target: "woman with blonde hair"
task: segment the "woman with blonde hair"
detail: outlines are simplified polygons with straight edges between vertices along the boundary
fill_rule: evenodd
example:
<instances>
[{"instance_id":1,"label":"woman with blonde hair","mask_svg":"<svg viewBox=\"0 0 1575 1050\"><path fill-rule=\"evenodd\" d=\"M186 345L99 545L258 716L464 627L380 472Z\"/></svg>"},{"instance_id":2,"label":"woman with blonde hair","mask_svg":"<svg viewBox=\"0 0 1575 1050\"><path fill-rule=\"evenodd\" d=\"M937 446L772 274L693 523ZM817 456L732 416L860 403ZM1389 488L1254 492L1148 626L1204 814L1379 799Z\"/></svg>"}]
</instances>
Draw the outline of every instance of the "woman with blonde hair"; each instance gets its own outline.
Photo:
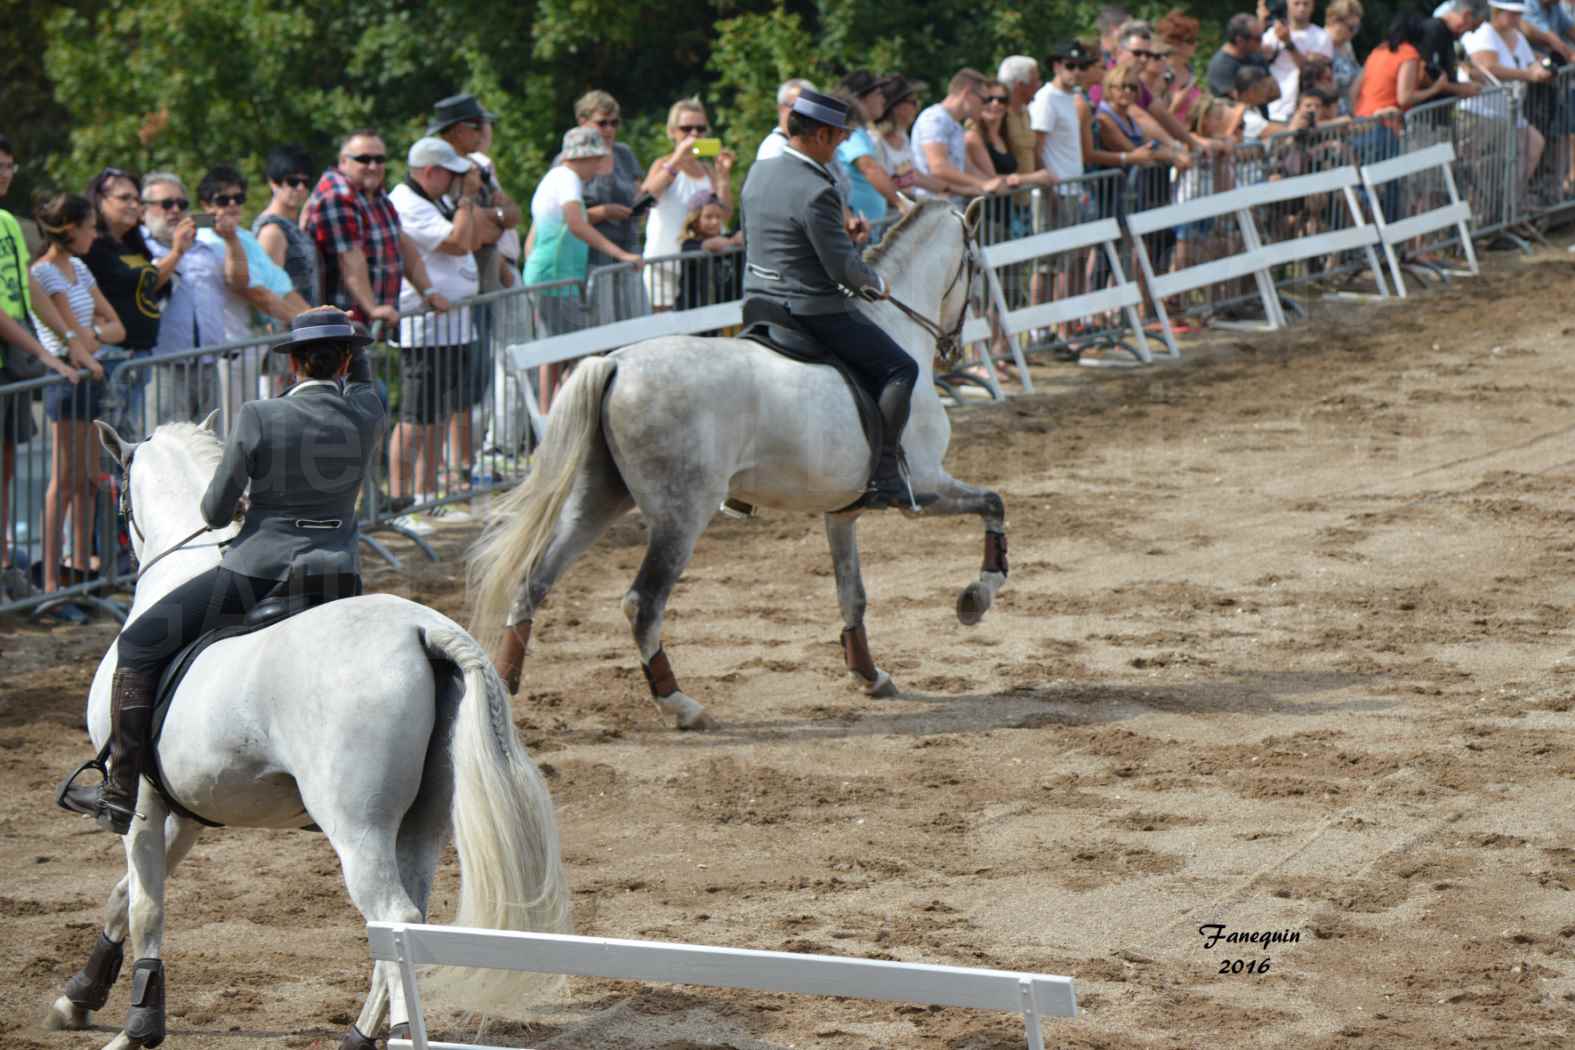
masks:
<instances>
[{"instance_id":1,"label":"woman with blonde hair","mask_svg":"<svg viewBox=\"0 0 1575 1050\"><path fill-rule=\"evenodd\" d=\"M731 176L735 155L726 149L719 152L713 164L701 159L695 152L696 141L709 137L711 131L703 103L695 97L678 100L669 110L666 128L669 139L675 144L672 154L655 159L640 188L657 202L649 209L644 252L646 260L679 254L690 200L705 192L713 193L729 212L733 206ZM680 274L676 260L645 267L645 284L654 310L672 310L676 299Z\"/></svg>"},{"instance_id":2,"label":"woman with blonde hair","mask_svg":"<svg viewBox=\"0 0 1575 1050\"><path fill-rule=\"evenodd\" d=\"M1360 31L1364 10L1360 0L1331 0L1326 10L1324 27L1333 45L1332 63L1336 88L1340 98L1340 113L1348 116L1353 112L1357 91L1357 82L1362 72L1362 65L1357 61L1352 43L1356 34Z\"/></svg>"},{"instance_id":3,"label":"woman with blonde hair","mask_svg":"<svg viewBox=\"0 0 1575 1050\"><path fill-rule=\"evenodd\" d=\"M609 92L593 89L579 98L573 107L577 125L596 129L612 152L611 171L588 179L584 184L584 201L591 226L617 247L636 253L640 251L639 217L631 209L639 194L644 173L631 147L617 140L622 118L620 104ZM593 323L601 324L647 315L650 306L640 277L631 270L619 270L599 280L589 291ZM615 264L617 260L592 247L587 261L591 271Z\"/></svg>"}]
</instances>

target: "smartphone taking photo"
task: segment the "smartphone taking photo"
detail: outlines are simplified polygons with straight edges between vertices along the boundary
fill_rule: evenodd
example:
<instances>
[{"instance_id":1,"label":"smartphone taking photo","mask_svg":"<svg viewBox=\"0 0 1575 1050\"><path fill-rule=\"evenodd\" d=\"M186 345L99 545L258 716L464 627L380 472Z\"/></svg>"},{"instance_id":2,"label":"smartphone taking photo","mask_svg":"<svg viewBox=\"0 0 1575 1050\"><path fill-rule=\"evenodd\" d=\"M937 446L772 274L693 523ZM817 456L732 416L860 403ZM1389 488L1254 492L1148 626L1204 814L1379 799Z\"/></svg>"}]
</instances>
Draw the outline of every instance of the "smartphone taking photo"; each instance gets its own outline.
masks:
<instances>
[{"instance_id":1,"label":"smartphone taking photo","mask_svg":"<svg viewBox=\"0 0 1575 1050\"><path fill-rule=\"evenodd\" d=\"M211 229L214 225L214 218L210 213L204 212L198 212L191 216L195 227L198 229Z\"/></svg>"},{"instance_id":2,"label":"smartphone taking photo","mask_svg":"<svg viewBox=\"0 0 1575 1050\"><path fill-rule=\"evenodd\" d=\"M701 138L696 140L692 147L692 152L694 156L702 158L714 158L720 154L722 145L720 138Z\"/></svg>"}]
</instances>

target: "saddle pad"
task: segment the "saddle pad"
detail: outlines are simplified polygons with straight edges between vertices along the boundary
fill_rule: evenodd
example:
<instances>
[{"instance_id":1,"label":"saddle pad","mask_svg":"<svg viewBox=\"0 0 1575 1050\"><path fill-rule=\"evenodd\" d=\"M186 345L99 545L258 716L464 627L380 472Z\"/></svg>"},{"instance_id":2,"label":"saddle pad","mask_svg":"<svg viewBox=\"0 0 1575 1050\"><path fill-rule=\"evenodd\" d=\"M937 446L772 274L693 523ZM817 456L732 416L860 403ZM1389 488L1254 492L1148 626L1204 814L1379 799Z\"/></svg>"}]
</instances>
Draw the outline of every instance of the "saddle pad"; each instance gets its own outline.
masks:
<instances>
[{"instance_id":1,"label":"saddle pad","mask_svg":"<svg viewBox=\"0 0 1575 1050\"><path fill-rule=\"evenodd\" d=\"M156 692L149 753L150 760L142 773L157 789L174 812L208 827L224 826L190 811L166 788L159 761L157 745L172 702L182 681L198 657L210 646L220 641L246 635L274 625L324 602L321 595L296 593L286 598L268 598L258 604L248 615L243 623L221 628L203 635L182 649L162 672ZM313 823L306 830L321 830Z\"/></svg>"},{"instance_id":2,"label":"saddle pad","mask_svg":"<svg viewBox=\"0 0 1575 1050\"><path fill-rule=\"evenodd\" d=\"M842 376L856 404L860 423L870 449L870 458L865 480L873 477L883 438L881 417L876 401L849 367L803 331L768 322L759 321L750 324L740 332L739 338L746 339L772 350L791 360L806 364L831 366Z\"/></svg>"}]
</instances>

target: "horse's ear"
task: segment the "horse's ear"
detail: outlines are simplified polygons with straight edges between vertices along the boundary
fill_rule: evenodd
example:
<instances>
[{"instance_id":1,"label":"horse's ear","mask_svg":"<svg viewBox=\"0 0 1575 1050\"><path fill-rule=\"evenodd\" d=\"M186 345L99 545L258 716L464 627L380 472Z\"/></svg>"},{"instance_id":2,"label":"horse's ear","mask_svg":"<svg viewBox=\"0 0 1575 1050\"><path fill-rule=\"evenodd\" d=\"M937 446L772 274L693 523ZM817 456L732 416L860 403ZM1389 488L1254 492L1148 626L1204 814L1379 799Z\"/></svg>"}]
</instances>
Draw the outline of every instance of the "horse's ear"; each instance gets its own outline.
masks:
<instances>
[{"instance_id":1,"label":"horse's ear","mask_svg":"<svg viewBox=\"0 0 1575 1050\"><path fill-rule=\"evenodd\" d=\"M200 429L212 433L216 432L216 426L220 413L220 409L215 409L204 419L200 425Z\"/></svg>"},{"instance_id":2,"label":"horse's ear","mask_svg":"<svg viewBox=\"0 0 1575 1050\"><path fill-rule=\"evenodd\" d=\"M105 449L115 460L119 465L124 466L134 445L124 440L112 425L100 419L95 419L94 424L98 432L100 442Z\"/></svg>"},{"instance_id":3,"label":"horse's ear","mask_svg":"<svg viewBox=\"0 0 1575 1050\"><path fill-rule=\"evenodd\" d=\"M964 213L964 221L971 236L976 234L983 213L984 197L975 197L968 205Z\"/></svg>"}]
</instances>

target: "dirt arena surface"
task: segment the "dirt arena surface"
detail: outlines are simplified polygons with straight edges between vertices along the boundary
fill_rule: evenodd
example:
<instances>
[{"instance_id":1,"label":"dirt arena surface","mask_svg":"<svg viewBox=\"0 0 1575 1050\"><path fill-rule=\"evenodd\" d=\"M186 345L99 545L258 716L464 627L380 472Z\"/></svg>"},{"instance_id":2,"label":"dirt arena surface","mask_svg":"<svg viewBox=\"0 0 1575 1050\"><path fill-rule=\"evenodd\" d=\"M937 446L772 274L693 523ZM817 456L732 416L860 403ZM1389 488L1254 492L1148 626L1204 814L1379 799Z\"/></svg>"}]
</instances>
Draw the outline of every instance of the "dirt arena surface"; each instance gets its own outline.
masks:
<instances>
[{"instance_id":1,"label":"dirt arena surface","mask_svg":"<svg viewBox=\"0 0 1575 1050\"><path fill-rule=\"evenodd\" d=\"M1039 370L1043 394L956 413L951 470L1001 489L1009 505L1011 581L981 627L959 627L952 603L981 560L977 522L864 519L871 648L903 692L896 700L866 700L843 675L830 559L818 520L777 514L711 526L671 603L665 639L681 681L726 727L708 736L675 733L651 706L618 602L642 554L639 522L627 518L566 579L540 616L517 721L555 788L580 933L1067 973L1077 978L1083 1016L1045 1025L1055 1047L1549 1047L1575 1045L1575 444L1575 264L1562 250L1527 259L1493 256L1487 275L1405 305L1320 305L1313 320L1278 336L1213 333L1179 366L1121 375L1061 367ZM209 831L170 884L166 947L172 1048L333 1047L368 986L365 939L326 841L309 833ZM82 697L112 626L49 630L5 623L0 720L0 1007L12 1023L11 1050L100 1046L125 1016L124 978L94 1033L45 1033L35 1022L92 945L102 899L120 873L119 843L51 807L56 779L83 756ZM562 1048L1013 1048L1025 1045L1016 1015L581 980L532 1026L492 1023L483 1042ZM453 558L371 581L462 616L462 566ZM1295 933L1294 944L1204 946L1200 925ZM438 922L452 913L452 864L433 905ZM1221 974L1231 959L1270 962L1268 974ZM434 1036L473 1039L477 1028L441 1022ZM471 531L439 531L452 556Z\"/></svg>"}]
</instances>

